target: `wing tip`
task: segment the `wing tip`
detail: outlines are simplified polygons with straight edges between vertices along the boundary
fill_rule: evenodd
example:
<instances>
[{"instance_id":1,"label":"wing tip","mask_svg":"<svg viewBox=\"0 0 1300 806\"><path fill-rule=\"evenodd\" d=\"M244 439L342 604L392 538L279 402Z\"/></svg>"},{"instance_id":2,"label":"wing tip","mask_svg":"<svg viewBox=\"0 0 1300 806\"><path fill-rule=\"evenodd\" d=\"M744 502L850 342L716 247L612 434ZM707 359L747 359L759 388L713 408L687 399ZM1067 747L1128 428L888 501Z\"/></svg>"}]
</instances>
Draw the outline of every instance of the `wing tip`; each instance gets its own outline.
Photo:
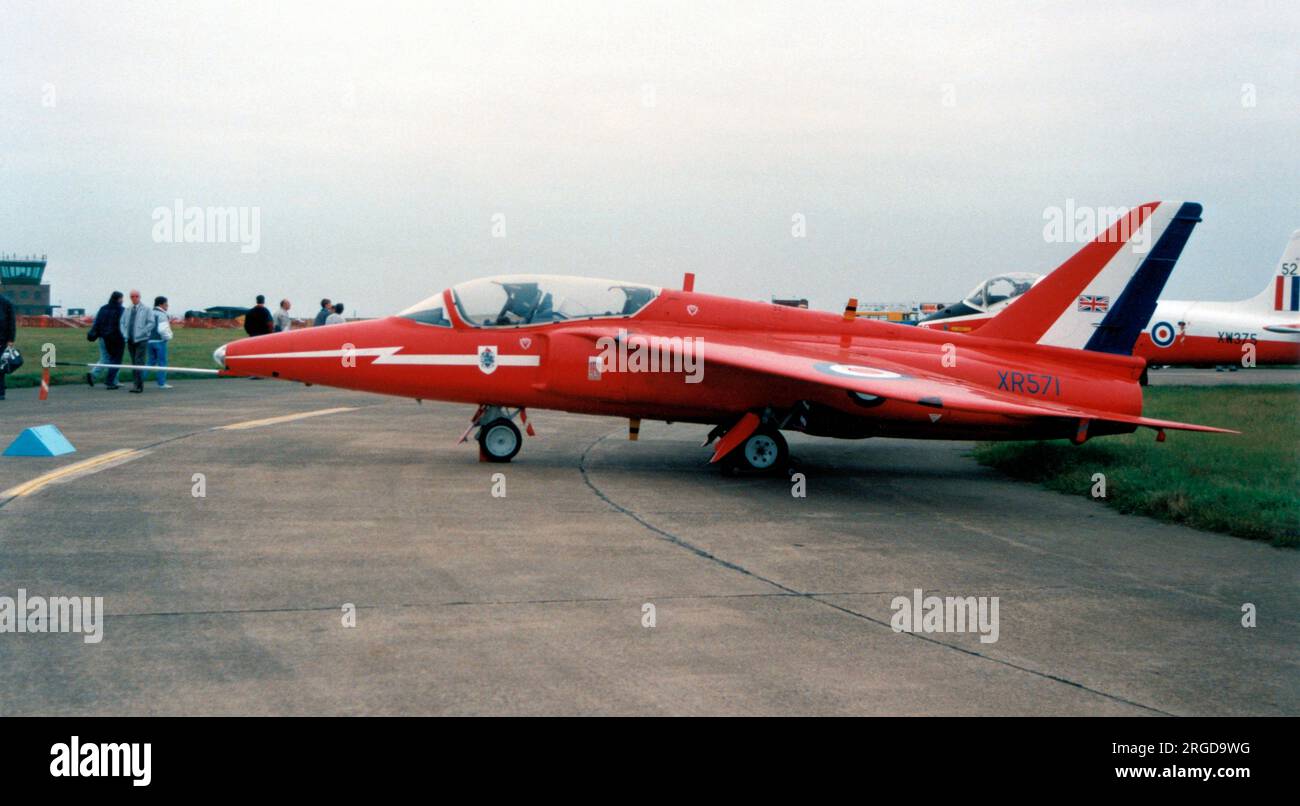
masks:
<instances>
[{"instance_id":1,"label":"wing tip","mask_svg":"<svg viewBox=\"0 0 1300 806\"><path fill-rule=\"evenodd\" d=\"M1240 435L1242 432L1236 430L1210 426L1172 421L1153 420L1146 418L1140 418L1137 425L1158 430L1164 429L1208 433L1218 433Z\"/></svg>"}]
</instances>

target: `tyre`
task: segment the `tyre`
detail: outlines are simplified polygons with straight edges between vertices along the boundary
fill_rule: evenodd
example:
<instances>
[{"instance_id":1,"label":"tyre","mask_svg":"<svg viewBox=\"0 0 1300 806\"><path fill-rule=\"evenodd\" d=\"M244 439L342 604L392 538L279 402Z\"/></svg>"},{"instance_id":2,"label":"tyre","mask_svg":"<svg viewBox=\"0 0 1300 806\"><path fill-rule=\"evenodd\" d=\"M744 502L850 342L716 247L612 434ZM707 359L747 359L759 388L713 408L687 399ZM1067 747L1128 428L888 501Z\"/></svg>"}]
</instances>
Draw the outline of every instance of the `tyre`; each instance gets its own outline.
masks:
<instances>
[{"instance_id":1,"label":"tyre","mask_svg":"<svg viewBox=\"0 0 1300 806\"><path fill-rule=\"evenodd\" d=\"M480 427L478 439L483 455L489 462L509 462L520 450L522 443L522 437L518 428L508 419L500 418L485 424Z\"/></svg>"},{"instance_id":2,"label":"tyre","mask_svg":"<svg viewBox=\"0 0 1300 806\"><path fill-rule=\"evenodd\" d=\"M727 457L732 468L741 472L753 474L778 472L786 466L788 458L788 445L785 439L777 429L760 428L747 438Z\"/></svg>"}]
</instances>

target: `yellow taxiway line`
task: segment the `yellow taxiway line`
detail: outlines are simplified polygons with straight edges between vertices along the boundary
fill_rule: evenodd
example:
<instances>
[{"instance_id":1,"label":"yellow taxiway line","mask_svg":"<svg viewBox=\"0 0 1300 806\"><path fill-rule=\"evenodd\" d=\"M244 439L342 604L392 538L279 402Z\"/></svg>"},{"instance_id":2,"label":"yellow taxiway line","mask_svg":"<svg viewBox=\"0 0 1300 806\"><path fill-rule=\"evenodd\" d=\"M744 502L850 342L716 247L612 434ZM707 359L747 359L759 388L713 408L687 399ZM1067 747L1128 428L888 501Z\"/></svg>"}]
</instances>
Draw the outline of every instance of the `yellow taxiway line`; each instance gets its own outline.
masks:
<instances>
[{"instance_id":1,"label":"yellow taxiway line","mask_svg":"<svg viewBox=\"0 0 1300 806\"><path fill-rule=\"evenodd\" d=\"M6 490L0 493L0 501L7 500L32 494L50 484L65 478L102 467L107 464L133 457L143 452L136 449L119 449L68 465Z\"/></svg>"},{"instance_id":2,"label":"yellow taxiway line","mask_svg":"<svg viewBox=\"0 0 1300 806\"><path fill-rule=\"evenodd\" d=\"M30 495L53 483L67 478L101 469L107 465L131 459L144 454L146 450L125 448L112 451L65 466L8 489L0 493L0 503L16 498ZM331 414L357 410L357 407L338 407L236 423L209 429L214 431L229 430L243 430Z\"/></svg>"},{"instance_id":3,"label":"yellow taxiway line","mask_svg":"<svg viewBox=\"0 0 1300 806\"><path fill-rule=\"evenodd\" d=\"M214 428L213 430L241 430L276 424L314 417L357 410L356 407L339 407L281 416L249 421L240 422Z\"/></svg>"}]
</instances>

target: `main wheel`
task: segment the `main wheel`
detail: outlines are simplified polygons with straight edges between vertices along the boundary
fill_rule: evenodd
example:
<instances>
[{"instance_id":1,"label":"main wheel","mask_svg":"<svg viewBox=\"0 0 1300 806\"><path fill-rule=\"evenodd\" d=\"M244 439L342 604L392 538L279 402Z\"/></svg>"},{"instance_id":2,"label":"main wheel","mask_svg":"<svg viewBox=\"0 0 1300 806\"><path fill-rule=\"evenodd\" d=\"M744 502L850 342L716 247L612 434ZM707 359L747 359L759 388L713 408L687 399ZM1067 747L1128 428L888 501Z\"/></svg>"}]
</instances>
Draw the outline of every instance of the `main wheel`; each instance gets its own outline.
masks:
<instances>
[{"instance_id":1,"label":"main wheel","mask_svg":"<svg viewBox=\"0 0 1300 806\"><path fill-rule=\"evenodd\" d=\"M784 467L788 459L788 444L778 429L759 428L729 454L728 459L733 469L748 473L764 473L776 471Z\"/></svg>"},{"instance_id":2,"label":"main wheel","mask_svg":"<svg viewBox=\"0 0 1300 806\"><path fill-rule=\"evenodd\" d=\"M522 437L518 428L508 419L500 418L485 424L480 427L478 438L484 457L490 462L509 462L520 450L522 443Z\"/></svg>"}]
</instances>

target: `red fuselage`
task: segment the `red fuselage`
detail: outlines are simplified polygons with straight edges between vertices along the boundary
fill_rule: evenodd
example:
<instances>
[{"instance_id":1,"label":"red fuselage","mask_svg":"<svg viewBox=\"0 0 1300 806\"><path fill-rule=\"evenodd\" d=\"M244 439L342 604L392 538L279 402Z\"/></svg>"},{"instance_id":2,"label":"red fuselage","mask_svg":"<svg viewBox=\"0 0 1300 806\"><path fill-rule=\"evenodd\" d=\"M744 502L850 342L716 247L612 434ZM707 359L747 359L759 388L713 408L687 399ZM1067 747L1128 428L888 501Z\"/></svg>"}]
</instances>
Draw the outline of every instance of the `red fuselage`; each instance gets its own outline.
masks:
<instances>
[{"instance_id":1,"label":"red fuselage","mask_svg":"<svg viewBox=\"0 0 1300 806\"><path fill-rule=\"evenodd\" d=\"M446 322L433 325L402 316L286 332L235 341L223 348L226 371L413 398L671 421L723 423L748 410L788 411L802 405L806 414L793 429L837 437L893 436L948 439L1026 439L1070 437L1077 426L1070 420L948 410L937 419L933 408L891 398L865 400L842 389L709 361L709 343L715 341L735 347L812 354L856 371L940 371L965 385L1011 395L1026 402L1068 405L1132 415L1142 414L1141 359L984 338L865 320L848 320L834 314L681 291L664 290L634 314L504 326L469 325L451 291L444 292ZM619 336L620 329L636 338L701 340L702 368L693 384L686 372L626 369L595 371L592 364L602 353L598 338ZM1092 435L1133 431L1132 425L1109 423L1095 425Z\"/></svg>"}]
</instances>

